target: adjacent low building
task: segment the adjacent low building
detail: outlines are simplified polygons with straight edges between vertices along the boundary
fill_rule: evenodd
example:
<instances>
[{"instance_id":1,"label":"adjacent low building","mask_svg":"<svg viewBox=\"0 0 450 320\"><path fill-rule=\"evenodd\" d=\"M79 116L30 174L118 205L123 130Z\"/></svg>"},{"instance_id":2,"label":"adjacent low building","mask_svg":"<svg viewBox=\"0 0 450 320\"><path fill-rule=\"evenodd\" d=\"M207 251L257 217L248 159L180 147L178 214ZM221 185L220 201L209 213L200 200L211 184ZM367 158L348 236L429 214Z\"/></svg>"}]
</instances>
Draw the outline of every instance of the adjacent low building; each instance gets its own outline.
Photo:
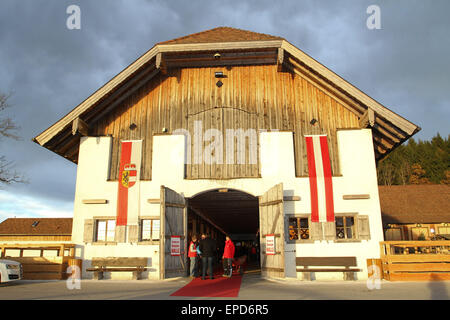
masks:
<instances>
[{"instance_id":1,"label":"adjacent low building","mask_svg":"<svg viewBox=\"0 0 450 320\"><path fill-rule=\"evenodd\" d=\"M9 218L0 223L0 244L1 256L16 257L57 256L62 246L72 244L72 218L37 218ZM62 249L68 251L66 253L70 254L69 249Z\"/></svg>"},{"instance_id":2,"label":"adjacent low building","mask_svg":"<svg viewBox=\"0 0 450 320\"><path fill-rule=\"evenodd\" d=\"M386 241L395 240L450 240L450 187L447 185L397 185L393 186L379 186L379 192L383 224L384 236Z\"/></svg>"}]
</instances>

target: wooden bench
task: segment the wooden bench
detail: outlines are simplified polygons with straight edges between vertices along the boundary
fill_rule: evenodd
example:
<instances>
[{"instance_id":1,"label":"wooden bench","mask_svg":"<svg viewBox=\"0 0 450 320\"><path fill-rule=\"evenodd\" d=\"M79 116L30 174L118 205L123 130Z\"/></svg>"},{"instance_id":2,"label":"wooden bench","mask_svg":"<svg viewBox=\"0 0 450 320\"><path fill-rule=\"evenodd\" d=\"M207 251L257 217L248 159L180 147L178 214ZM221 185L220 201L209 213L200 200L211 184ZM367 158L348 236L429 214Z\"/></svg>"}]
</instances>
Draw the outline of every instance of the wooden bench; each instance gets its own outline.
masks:
<instances>
[{"instance_id":1,"label":"wooden bench","mask_svg":"<svg viewBox=\"0 0 450 320\"><path fill-rule=\"evenodd\" d=\"M103 279L103 272L133 272L133 280L139 280L141 276L141 273L147 270L147 258L135 257L112 257L110 258L92 258L91 265L94 268L87 268L85 271L94 272L94 279L99 280Z\"/></svg>"},{"instance_id":2,"label":"wooden bench","mask_svg":"<svg viewBox=\"0 0 450 320\"><path fill-rule=\"evenodd\" d=\"M296 272L304 272L304 279L311 280L311 272L343 272L344 280L355 280L354 272L359 272L363 270L350 267L356 267L357 265L356 257L296 257ZM338 268L310 268L312 267L340 267Z\"/></svg>"}]
</instances>

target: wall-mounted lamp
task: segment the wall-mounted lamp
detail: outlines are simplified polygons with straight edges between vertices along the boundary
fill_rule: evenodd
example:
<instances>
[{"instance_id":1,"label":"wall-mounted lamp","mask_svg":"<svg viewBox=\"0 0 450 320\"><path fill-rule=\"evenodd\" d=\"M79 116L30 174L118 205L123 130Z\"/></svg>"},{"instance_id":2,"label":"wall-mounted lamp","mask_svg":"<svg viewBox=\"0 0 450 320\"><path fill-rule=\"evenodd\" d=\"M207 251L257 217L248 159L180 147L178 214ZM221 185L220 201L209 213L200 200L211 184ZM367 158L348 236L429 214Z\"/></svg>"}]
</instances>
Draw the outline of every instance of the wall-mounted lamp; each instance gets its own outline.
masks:
<instances>
[{"instance_id":1,"label":"wall-mounted lamp","mask_svg":"<svg viewBox=\"0 0 450 320\"><path fill-rule=\"evenodd\" d=\"M215 53L214 56L215 59L220 59L221 57L220 53Z\"/></svg>"},{"instance_id":2,"label":"wall-mounted lamp","mask_svg":"<svg viewBox=\"0 0 450 320\"><path fill-rule=\"evenodd\" d=\"M310 122L311 125L316 125L314 124L318 122L318 120L314 118L313 118Z\"/></svg>"}]
</instances>

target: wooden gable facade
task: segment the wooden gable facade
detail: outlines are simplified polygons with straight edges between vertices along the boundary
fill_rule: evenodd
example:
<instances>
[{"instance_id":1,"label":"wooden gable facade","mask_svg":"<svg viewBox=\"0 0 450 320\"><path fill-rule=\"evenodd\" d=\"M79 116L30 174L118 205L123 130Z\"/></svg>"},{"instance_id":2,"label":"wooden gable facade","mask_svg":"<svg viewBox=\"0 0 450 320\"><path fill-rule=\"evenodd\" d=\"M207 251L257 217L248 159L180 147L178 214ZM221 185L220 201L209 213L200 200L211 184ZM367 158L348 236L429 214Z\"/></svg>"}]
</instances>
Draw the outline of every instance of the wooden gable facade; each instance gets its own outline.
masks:
<instances>
[{"instance_id":1,"label":"wooden gable facade","mask_svg":"<svg viewBox=\"0 0 450 320\"><path fill-rule=\"evenodd\" d=\"M387 109L311 58L282 38L231 28L217 28L165 42L156 45L59 121L35 138L34 141L76 163L80 136L113 136L113 141L109 179L117 181L119 170L120 141L143 139L143 151L141 180L152 180L153 135L172 134L183 128L193 138L197 123L201 123L203 135L209 129L218 129L225 138L227 129L241 129L240 136L232 138L235 152L239 146L235 142L245 140L245 134L252 129L258 136L260 131L293 131L296 177L308 176L304 134L327 134L328 138L333 175L340 175L337 137L336 133L338 129L372 128L376 158L380 159L419 130L420 128ZM205 162L197 165L194 160L195 155L193 151L185 172L185 179L220 179L255 178L260 176L260 159L255 163L227 163L223 157L223 163ZM190 139L191 151L195 140ZM212 140L203 142L204 148ZM216 77L216 72L221 72L220 77ZM246 150L247 161L250 151Z\"/></svg>"}]
</instances>

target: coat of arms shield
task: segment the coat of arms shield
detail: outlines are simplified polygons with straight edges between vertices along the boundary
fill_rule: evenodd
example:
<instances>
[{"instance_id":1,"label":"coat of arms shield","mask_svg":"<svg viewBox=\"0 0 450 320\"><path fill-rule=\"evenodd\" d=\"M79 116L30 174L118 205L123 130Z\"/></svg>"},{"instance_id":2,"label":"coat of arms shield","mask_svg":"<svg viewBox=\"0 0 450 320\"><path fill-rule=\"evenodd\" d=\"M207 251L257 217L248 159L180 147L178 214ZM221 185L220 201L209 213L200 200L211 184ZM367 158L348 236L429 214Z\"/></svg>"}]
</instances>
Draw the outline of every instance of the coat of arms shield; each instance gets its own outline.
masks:
<instances>
[{"instance_id":1,"label":"coat of arms shield","mask_svg":"<svg viewBox=\"0 0 450 320\"><path fill-rule=\"evenodd\" d=\"M121 181L122 185L126 188L129 188L135 185L137 178L137 172L136 165L134 164L126 164L123 169L121 177Z\"/></svg>"}]
</instances>

